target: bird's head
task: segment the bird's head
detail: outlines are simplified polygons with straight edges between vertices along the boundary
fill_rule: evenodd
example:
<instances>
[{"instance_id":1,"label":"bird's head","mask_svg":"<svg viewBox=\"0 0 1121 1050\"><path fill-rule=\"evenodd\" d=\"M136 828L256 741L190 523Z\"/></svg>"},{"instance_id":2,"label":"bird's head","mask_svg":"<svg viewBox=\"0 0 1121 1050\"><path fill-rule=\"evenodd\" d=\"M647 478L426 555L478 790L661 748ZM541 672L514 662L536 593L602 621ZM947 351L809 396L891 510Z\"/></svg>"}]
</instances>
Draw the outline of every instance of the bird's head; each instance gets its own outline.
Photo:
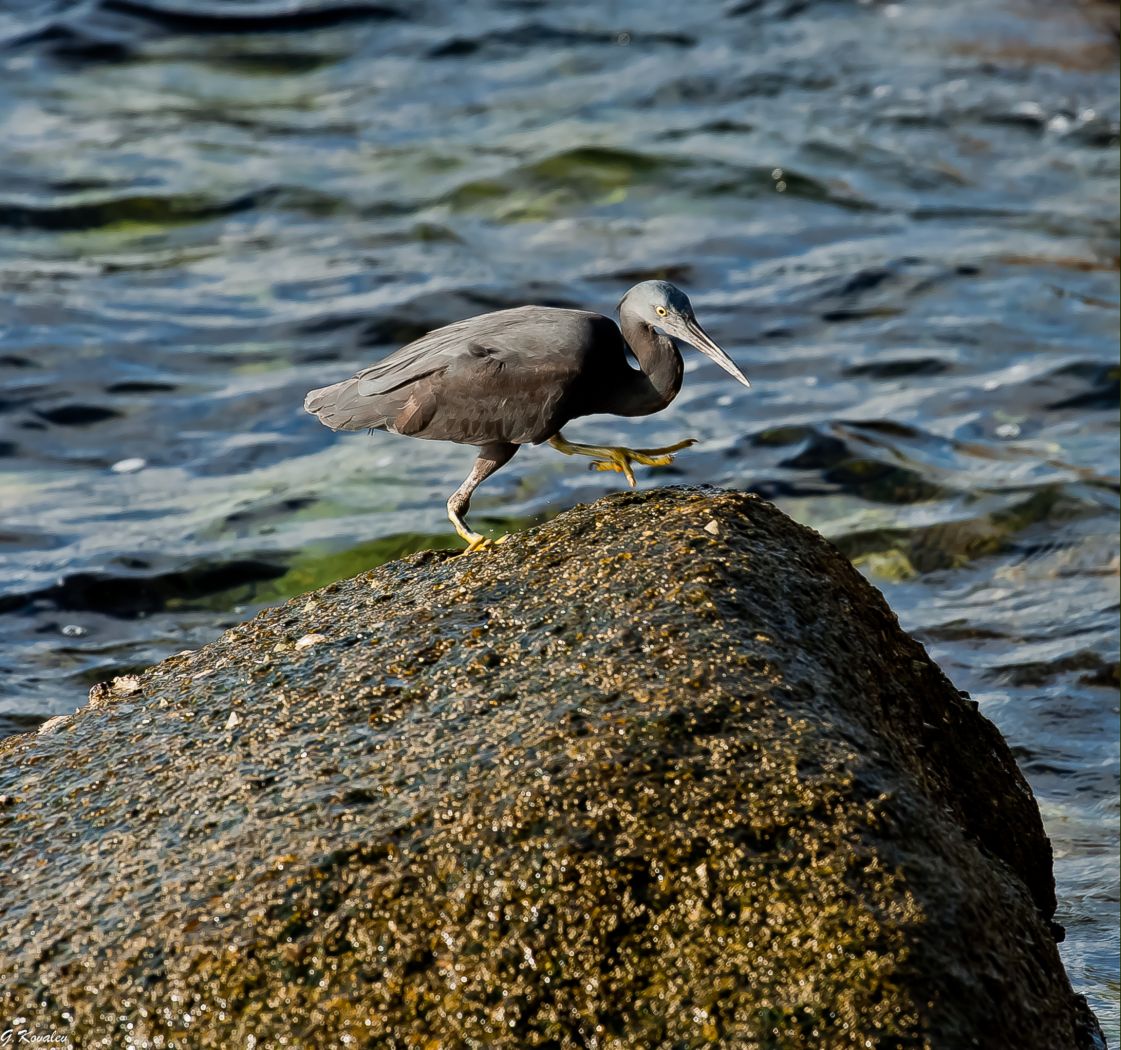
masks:
<instances>
[{"instance_id":1,"label":"bird's head","mask_svg":"<svg viewBox=\"0 0 1121 1050\"><path fill-rule=\"evenodd\" d=\"M750 386L750 382L730 358L708 335L697 320L688 296L677 287L665 281L652 280L637 284L628 291L619 304L619 315L629 314L649 325L692 346L715 362L745 386Z\"/></svg>"}]
</instances>

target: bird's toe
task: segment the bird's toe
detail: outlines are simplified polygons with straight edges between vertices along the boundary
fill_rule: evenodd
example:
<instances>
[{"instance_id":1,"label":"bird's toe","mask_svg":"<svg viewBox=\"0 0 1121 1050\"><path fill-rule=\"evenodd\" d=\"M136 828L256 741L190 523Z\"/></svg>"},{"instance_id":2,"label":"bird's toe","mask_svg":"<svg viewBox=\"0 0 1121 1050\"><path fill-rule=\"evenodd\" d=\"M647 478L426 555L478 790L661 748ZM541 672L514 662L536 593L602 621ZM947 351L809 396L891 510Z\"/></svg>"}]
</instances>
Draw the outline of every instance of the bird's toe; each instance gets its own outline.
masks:
<instances>
[{"instance_id":1,"label":"bird's toe","mask_svg":"<svg viewBox=\"0 0 1121 1050\"><path fill-rule=\"evenodd\" d=\"M672 454L694 445L698 443L698 439L689 438L668 446L656 448L635 450L636 452L649 457L669 456L672 461Z\"/></svg>"},{"instance_id":2,"label":"bird's toe","mask_svg":"<svg viewBox=\"0 0 1121 1050\"><path fill-rule=\"evenodd\" d=\"M505 535L493 539L479 535L470 541L465 549L461 554L464 555L488 549L504 542L509 537Z\"/></svg>"}]
</instances>

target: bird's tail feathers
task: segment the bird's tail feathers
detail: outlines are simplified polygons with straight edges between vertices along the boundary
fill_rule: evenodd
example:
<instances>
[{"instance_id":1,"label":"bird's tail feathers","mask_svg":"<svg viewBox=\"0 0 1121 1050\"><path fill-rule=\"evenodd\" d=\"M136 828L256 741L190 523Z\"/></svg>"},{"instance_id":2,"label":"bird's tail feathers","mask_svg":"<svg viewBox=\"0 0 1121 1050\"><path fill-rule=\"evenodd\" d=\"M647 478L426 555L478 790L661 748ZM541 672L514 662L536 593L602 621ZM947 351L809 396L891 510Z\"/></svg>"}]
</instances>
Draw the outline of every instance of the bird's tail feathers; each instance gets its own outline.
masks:
<instances>
[{"instance_id":1,"label":"bird's tail feathers","mask_svg":"<svg viewBox=\"0 0 1121 1050\"><path fill-rule=\"evenodd\" d=\"M361 394L357 377L330 386L313 390L306 395L304 402L304 410L316 416L321 422L333 430L364 430L384 428L388 420L385 411L378 403L378 399Z\"/></svg>"}]
</instances>

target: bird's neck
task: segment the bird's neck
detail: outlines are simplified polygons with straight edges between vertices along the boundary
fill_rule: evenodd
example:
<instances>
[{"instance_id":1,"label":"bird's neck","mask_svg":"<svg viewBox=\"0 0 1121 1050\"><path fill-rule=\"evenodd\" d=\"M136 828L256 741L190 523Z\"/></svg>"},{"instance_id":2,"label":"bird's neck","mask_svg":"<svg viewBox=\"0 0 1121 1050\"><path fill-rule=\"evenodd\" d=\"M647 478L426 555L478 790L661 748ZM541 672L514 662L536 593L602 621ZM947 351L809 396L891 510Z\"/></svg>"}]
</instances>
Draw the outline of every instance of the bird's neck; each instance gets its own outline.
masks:
<instances>
[{"instance_id":1,"label":"bird's neck","mask_svg":"<svg viewBox=\"0 0 1121 1050\"><path fill-rule=\"evenodd\" d=\"M636 374L625 395L624 411L617 413L627 415L644 415L659 411L664 408L675 398L681 387L683 374L683 362L680 354L671 339L659 333L644 321L623 313L620 319L624 339L639 362L641 372Z\"/></svg>"}]
</instances>

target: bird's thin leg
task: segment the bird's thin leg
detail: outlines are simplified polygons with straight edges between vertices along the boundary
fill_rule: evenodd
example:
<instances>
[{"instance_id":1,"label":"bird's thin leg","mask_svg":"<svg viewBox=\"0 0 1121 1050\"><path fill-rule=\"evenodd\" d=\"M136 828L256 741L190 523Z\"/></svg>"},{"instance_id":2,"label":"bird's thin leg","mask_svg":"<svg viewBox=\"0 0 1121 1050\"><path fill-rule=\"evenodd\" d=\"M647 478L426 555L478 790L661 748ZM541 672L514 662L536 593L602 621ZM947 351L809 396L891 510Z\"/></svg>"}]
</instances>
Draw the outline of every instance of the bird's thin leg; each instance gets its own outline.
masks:
<instances>
[{"instance_id":1,"label":"bird's thin leg","mask_svg":"<svg viewBox=\"0 0 1121 1050\"><path fill-rule=\"evenodd\" d=\"M468 527L464 519L470 505L471 496L478 485L511 459L518 449L519 445L508 443L494 443L482 447L470 474L447 502L448 516L459 536L468 544L466 554L491 545L491 541ZM502 542L503 537L493 542Z\"/></svg>"},{"instance_id":2,"label":"bird's thin leg","mask_svg":"<svg viewBox=\"0 0 1121 1050\"><path fill-rule=\"evenodd\" d=\"M634 449L623 447L584 445L569 442L559 433L549 439L550 446L567 455L583 455L594 459L593 469L618 471L623 473L632 489L636 483L631 464L636 463L647 466L665 466L673 462L673 454L696 443L696 439L687 439L669 446L650 449Z\"/></svg>"}]
</instances>

